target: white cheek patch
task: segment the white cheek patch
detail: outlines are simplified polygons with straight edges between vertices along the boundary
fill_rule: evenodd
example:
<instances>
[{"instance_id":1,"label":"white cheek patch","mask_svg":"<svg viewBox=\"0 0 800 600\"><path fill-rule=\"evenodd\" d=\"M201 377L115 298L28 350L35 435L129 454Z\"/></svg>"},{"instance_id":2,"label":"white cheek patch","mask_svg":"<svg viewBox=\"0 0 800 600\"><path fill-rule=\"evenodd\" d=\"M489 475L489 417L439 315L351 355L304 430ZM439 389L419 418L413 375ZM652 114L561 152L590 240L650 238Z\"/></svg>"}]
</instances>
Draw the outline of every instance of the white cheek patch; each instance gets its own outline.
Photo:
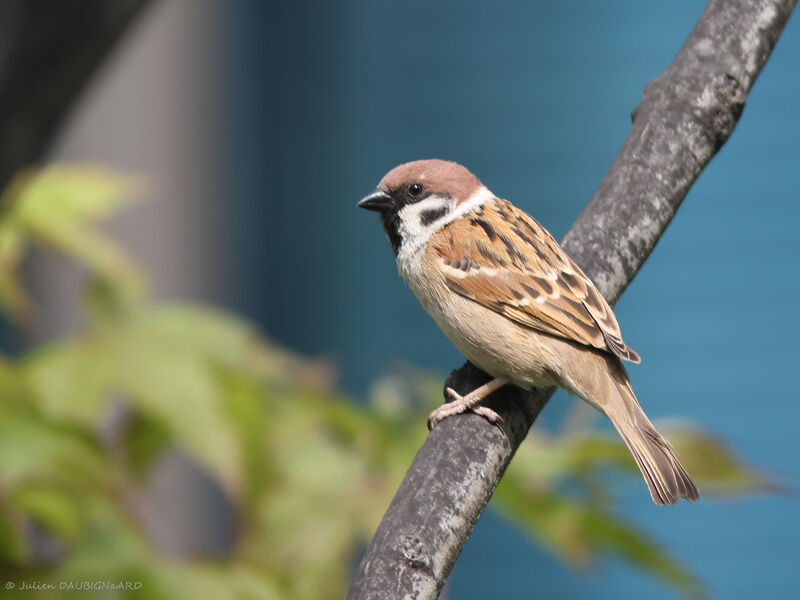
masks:
<instances>
[{"instance_id":1,"label":"white cheek patch","mask_svg":"<svg viewBox=\"0 0 800 600\"><path fill-rule=\"evenodd\" d=\"M431 195L421 201L404 206L398 213L400 223L399 230L402 240L397 257L398 267L401 275L407 282L411 281L416 273L425 246L432 235L443 226L445 220L452 211L453 200L447 197L436 195Z\"/></svg>"},{"instance_id":2,"label":"white cheek patch","mask_svg":"<svg viewBox=\"0 0 800 600\"><path fill-rule=\"evenodd\" d=\"M444 196L432 195L418 202L404 206L398 213L400 220L400 231L402 235L403 244L416 242L422 239L425 243L435 231L441 226L438 222L449 214L452 209L453 200Z\"/></svg>"},{"instance_id":3,"label":"white cheek patch","mask_svg":"<svg viewBox=\"0 0 800 600\"><path fill-rule=\"evenodd\" d=\"M425 247L431 236L443 227L465 214L476 209L487 201L492 199L493 195L487 188L482 186L465 201L457 206L452 198L433 194L418 202L407 205L398 212L400 223L399 230L402 240L397 257L398 267L401 275L408 283L415 277Z\"/></svg>"}]
</instances>

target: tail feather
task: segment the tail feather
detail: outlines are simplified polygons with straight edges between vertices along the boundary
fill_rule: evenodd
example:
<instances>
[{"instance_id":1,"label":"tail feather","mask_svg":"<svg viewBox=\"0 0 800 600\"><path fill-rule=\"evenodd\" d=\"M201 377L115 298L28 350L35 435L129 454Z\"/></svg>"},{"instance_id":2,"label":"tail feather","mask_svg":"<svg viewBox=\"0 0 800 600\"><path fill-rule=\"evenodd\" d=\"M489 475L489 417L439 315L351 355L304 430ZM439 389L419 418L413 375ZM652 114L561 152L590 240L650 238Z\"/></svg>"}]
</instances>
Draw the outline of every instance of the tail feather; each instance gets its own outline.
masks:
<instances>
[{"instance_id":1,"label":"tail feather","mask_svg":"<svg viewBox=\"0 0 800 600\"><path fill-rule=\"evenodd\" d=\"M682 497L694 502L700 497L695 484L678 460L672 447L667 440L660 435L641 408L628 382L623 383L615 382L619 401L609 403L604 409L631 452L648 486L653 501L659 505L674 504Z\"/></svg>"}]
</instances>

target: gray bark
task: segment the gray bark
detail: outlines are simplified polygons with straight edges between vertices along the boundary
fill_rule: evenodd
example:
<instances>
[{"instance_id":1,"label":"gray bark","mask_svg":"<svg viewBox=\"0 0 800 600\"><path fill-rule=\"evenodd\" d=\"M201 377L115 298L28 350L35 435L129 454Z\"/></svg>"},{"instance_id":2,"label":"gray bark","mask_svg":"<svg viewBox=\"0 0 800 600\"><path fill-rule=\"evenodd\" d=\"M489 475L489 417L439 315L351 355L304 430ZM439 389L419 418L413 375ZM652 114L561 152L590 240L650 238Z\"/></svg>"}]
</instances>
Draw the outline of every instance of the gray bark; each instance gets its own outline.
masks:
<instances>
[{"instance_id":1,"label":"gray bark","mask_svg":"<svg viewBox=\"0 0 800 600\"><path fill-rule=\"evenodd\" d=\"M797 0L710 0L696 26L666 72L646 86L642 100L632 114L633 127L611 169L561 244L611 302L616 301L650 254L698 175L729 137L742 113L746 96L770 54ZM506 385L484 402L505 419L501 428L472 413L449 418L435 426L415 458L379 526L357 570L348 599L437 598L456 559L507 466L553 389L526 391ZM446 385L464 395L490 378L468 362L449 376Z\"/></svg>"}]
</instances>

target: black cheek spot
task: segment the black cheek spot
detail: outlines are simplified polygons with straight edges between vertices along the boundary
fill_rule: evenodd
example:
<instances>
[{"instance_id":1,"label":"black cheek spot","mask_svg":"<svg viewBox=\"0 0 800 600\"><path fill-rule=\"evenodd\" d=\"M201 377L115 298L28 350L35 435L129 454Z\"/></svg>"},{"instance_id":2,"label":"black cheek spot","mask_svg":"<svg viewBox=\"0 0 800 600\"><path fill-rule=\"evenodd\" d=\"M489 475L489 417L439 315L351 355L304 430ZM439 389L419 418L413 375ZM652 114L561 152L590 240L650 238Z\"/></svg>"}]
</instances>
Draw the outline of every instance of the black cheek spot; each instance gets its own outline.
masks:
<instances>
[{"instance_id":1,"label":"black cheek spot","mask_svg":"<svg viewBox=\"0 0 800 600\"><path fill-rule=\"evenodd\" d=\"M427 227L434 222L443 217L447 214L447 207L442 207L433 209L426 210L421 212L420 217L420 222L423 227Z\"/></svg>"}]
</instances>

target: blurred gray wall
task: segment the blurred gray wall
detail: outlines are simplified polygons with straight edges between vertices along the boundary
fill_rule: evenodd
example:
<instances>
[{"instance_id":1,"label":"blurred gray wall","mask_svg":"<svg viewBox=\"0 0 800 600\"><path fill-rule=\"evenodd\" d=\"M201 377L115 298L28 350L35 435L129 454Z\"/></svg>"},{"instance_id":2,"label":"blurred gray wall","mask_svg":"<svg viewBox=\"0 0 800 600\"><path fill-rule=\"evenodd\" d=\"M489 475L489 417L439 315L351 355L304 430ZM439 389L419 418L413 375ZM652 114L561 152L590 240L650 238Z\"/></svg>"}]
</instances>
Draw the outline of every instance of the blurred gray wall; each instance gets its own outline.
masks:
<instances>
[{"instance_id":1,"label":"blurred gray wall","mask_svg":"<svg viewBox=\"0 0 800 600\"><path fill-rule=\"evenodd\" d=\"M224 300L226 239L225 207L228 139L220 113L226 112L227 43L219 43L228 30L224 2L209 0L171 0L155 3L135 22L87 88L50 151L47 161L97 161L146 178L146 199L116 216L108 228L150 277L154 296L219 302ZM229 512L219 492L179 454L170 452L154 472L146 514L155 543L166 552L175 554L215 552L226 547L230 538ZM81 293L85 274L65 260L38 252L32 263L32 286L42 316L33 341L41 341L75 332L81 325Z\"/></svg>"},{"instance_id":2,"label":"blurred gray wall","mask_svg":"<svg viewBox=\"0 0 800 600\"><path fill-rule=\"evenodd\" d=\"M225 3L212 0L170 0L152 5L126 35L93 79L57 138L48 161L98 161L147 178L146 201L126 210L112 221L110 230L152 278L153 290L158 297L179 297L213 301L223 300L226 228L224 215L227 165L229 139L220 114L225 112L226 69L225 44L218 39L227 33ZM75 271L57 260L42 259L36 269L47 338L73 329L79 314L80 281Z\"/></svg>"}]
</instances>

